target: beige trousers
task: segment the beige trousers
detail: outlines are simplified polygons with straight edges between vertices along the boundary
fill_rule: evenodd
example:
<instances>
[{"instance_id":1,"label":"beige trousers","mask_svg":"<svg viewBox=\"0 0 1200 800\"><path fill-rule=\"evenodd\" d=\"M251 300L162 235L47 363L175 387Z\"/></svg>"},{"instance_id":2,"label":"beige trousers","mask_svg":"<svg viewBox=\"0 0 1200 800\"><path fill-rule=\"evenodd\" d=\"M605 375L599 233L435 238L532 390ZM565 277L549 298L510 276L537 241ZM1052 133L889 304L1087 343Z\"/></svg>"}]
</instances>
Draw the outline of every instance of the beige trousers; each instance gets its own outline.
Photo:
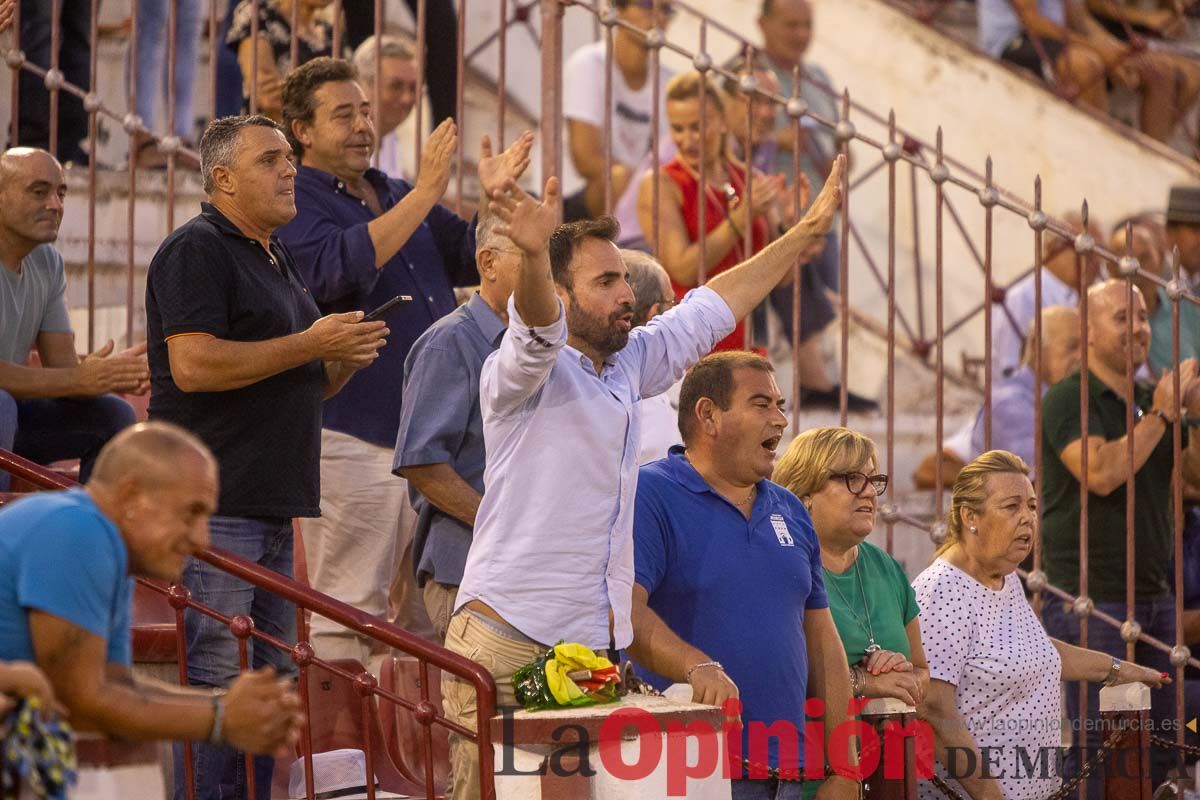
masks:
<instances>
[{"instance_id":1,"label":"beige trousers","mask_svg":"<svg viewBox=\"0 0 1200 800\"><path fill-rule=\"evenodd\" d=\"M428 639L435 637L411 571L411 547L416 518L407 497L407 481L391 474L393 451L326 428L322 431L321 480L321 517L299 520L311 587L375 616L389 619L389 592L391 592L396 624ZM314 613L310 623L311 642L318 657L329 659L355 659L368 666L372 652L371 642Z\"/></svg>"},{"instance_id":2,"label":"beige trousers","mask_svg":"<svg viewBox=\"0 0 1200 800\"><path fill-rule=\"evenodd\" d=\"M517 706L511 680L515 671L545 653L549 648L545 645L515 640L499 634L481 622L468 611L461 611L450 620L445 645L450 650L473 660L485 667L494 677L497 687L497 707ZM480 797L479 752L477 744L453 733L449 735L451 774L446 796L452 800L476 800ZM471 685L443 672L442 679L443 706L446 717L468 728L478 729L476 693Z\"/></svg>"}]
</instances>

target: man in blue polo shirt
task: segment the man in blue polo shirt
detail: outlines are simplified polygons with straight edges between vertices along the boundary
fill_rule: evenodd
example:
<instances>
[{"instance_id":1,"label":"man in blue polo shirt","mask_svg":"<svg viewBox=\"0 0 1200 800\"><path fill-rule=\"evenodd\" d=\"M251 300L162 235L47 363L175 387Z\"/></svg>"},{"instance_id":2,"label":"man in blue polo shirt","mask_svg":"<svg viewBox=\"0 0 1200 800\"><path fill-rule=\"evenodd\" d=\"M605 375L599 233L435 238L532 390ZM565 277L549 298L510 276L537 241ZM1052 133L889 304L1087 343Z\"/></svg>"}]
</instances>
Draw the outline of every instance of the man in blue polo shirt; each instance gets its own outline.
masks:
<instances>
[{"instance_id":1,"label":"man in blue polo shirt","mask_svg":"<svg viewBox=\"0 0 1200 800\"><path fill-rule=\"evenodd\" d=\"M823 587L819 545L809 516L798 498L770 480L776 449L786 426L782 397L767 360L746 351L708 355L689 372L681 387L679 420L684 446L671 448L667 458L645 465L639 473L634 514L635 579L632 618L634 640L628 651L659 687L674 682L691 684L695 701L716 704L737 696L742 704L744 773L734 767L733 800L799 798L802 784L766 779L767 765L793 775L804 766L804 705L807 696L819 698L826 704L825 725L829 731L845 720L851 694L849 673ZM858 784L836 776L820 787L818 798L857 797Z\"/></svg>"},{"instance_id":2,"label":"man in blue polo shirt","mask_svg":"<svg viewBox=\"0 0 1200 800\"><path fill-rule=\"evenodd\" d=\"M393 335L377 363L350 382L324 409L322 424L322 516L301 524L312 586L375 616L388 614L388 586L395 579L394 600L400 625L432 639L434 635L412 576L410 545L415 522L403 479L390 474L400 415L405 360L413 343L431 324L455 309L454 286L477 285L474 226L437 203L446 190L457 136L453 120L445 120L426 141L416 184L391 179L370 165L376 141L371 108L351 63L320 57L291 72L283 88L283 112L288 136L300 164L296 180L296 218L280 230L319 306L327 313L374 309L397 295L410 295L413 301L390 310L386 318ZM486 142L478 165L481 195L494 193L525 170L533 137L527 133L507 151L493 158ZM322 657L367 660L370 643L316 616L311 629L313 646Z\"/></svg>"}]
</instances>

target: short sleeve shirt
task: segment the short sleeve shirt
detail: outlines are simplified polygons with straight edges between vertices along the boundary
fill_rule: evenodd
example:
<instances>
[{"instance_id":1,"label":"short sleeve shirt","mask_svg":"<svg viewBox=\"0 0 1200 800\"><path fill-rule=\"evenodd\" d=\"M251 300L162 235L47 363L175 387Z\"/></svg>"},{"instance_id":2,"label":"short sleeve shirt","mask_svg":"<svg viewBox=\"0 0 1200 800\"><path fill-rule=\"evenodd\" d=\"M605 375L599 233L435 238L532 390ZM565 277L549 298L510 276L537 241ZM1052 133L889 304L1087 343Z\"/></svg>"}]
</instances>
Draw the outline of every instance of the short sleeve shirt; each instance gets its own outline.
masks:
<instances>
[{"instance_id":1,"label":"short sleeve shirt","mask_svg":"<svg viewBox=\"0 0 1200 800\"><path fill-rule=\"evenodd\" d=\"M780 485L760 480L750 520L709 486L686 458L682 447L673 447L666 458L641 467L634 513L635 577L649 594L649 605L678 636L722 663L725 670L739 688L745 722L743 752L749 753L749 723L786 721L802 731L808 675L804 612L829 607L822 576L819 545L809 515L797 498ZM770 765L793 769L803 764L803 745L797 763L781 762L777 741L772 738L769 749ZM646 678L661 688L670 682L645 670Z\"/></svg>"},{"instance_id":2,"label":"short sleeve shirt","mask_svg":"<svg viewBox=\"0 0 1200 800\"><path fill-rule=\"evenodd\" d=\"M1012 0L979 0L978 9L979 46L992 57L999 57L1011 41L1023 32L1024 28L1013 6ZM1059 25L1065 25L1066 19L1064 0L1038 0L1038 14Z\"/></svg>"},{"instance_id":3,"label":"short sleeve shirt","mask_svg":"<svg viewBox=\"0 0 1200 800\"><path fill-rule=\"evenodd\" d=\"M456 474L480 494L484 493L485 447L479 393L480 376L485 359L498 347L507 326L477 292L468 302L434 324L415 342L405 364L404 402L397 437L394 470L397 474L404 467L433 464L449 464ZM472 527L441 510L409 483L409 495L418 517L413 554L419 584L430 578L445 585L459 585L472 539Z\"/></svg>"},{"instance_id":4,"label":"short sleeve shirt","mask_svg":"<svg viewBox=\"0 0 1200 800\"><path fill-rule=\"evenodd\" d=\"M19 273L0 263L0 360L16 364L25 364L40 332L66 333L71 331L65 300L66 281L63 260L58 251L49 244L41 244L36 247L21 261Z\"/></svg>"},{"instance_id":5,"label":"short sleeve shirt","mask_svg":"<svg viewBox=\"0 0 1200 800\"><path fill-rule=\"evenodd\" d=\"M940 557L914 580L923 642L931 678L954 685L956 708L980 748L995 748L989 758L1007 800L1040 800L1058 788L1060 780L1055 771L1056 757L1061 743L1060 656L1027 601L1016 573L1006 575L1002 589L993 591ZM920 782L921 800L942 797L929 782ZM1049 766L1043 777L1040 760L1045 753ZM947 778L943 764L937 764L939 776Z\"/></svg>"},{"instance_id":6,"label":"short sleeve shirt","mask_svg":"<svg viewBox=\"0 0 1200 800\"><path fill-rule=\"evenodd\" d=\"M866 542L858 544L858 554L853 565L840 575L823 568L823 576L830 609L850 665L861 661L873 637L876 644L883 649L901 653L911 659L911 649L905 626L917 616L919 611L913 590L900 564L884 551Z\"/></svg>"},{"instance_id":7,"label":"short sleeve shirt","mask_svg":"<svg viewBox=\"0 0 1200 800\"><path fill-rule=\"evenodd\" d=\"M631 167L636 166L651 149L653 126L653 84L648 78L640 89L634 90L627 86L620 70L614 62L612 66L612 155L615 162ZM563 115L565 120L577 120L600 128L604 125L605 43L601 41L579 48L566 62L563 68L564 83L569 89L563 96ZM664 148L670 141L665 111L660 105L659 121L660 143ZM666 85L675 72L665 66L660 68L660 104L664 102Z\"/></svg>"},{"instance_id":8,"label":"short sleeve shirt","mask_svg":"<svg viewBox=\"0 0 1200 800\"><path fill-rule=\"evenodd\" d=\"M258 35L265 38L271 48L275 63L280 75L287 76L296 67L318 57L332 55L332 26L319 16L313 19L313 36L297 35L297 64L291 64L291 16L283 14L273 0L258 0ZM254 8L251 0L241 0L235 8L225 44L236 54L241 42L251 37ZM246 81L243 88L245 97L249 98L251 83Z\"/></svg>"},{"instance_id":9,"label":"short sleeve shirt","mask_svg":"<svg viewBox=\"0 0 1200 800\"><path fill-rule=\"evenodd\" d=\"M266 341L305 331L320 315L286 248L272 238L269 252L257 241L247 237L214 207L204 203L201 214L184 224L165 239L149 265L146 294L148 357L151 375L150 418L171 421L199 435L218 459L220 475L219 515L227 516L281 518L318 516L321 408L325 384L324 366L318 359L238 389L218 392L183 392L173 379L166 340L177 335L204 334L230 341Z\"/></svg>"},{"instance_id":10,"label":"short sleeve shirt","mask_svg":"<svg viewBox=\"0 0 1200 800\"><path fill-rule=\"evenodd\" d=\"M105 517L83 489L74 489L63 492L35 493L0 509L0 633L0 660L36 660L27 614L32 610L52 614L105 640L107 661L127 667L131 665L131 614L133 583L128 574L128 553L115 525Z\"/></svg>"},{"instance_id":11,"label":"short sleeve shirt","mask_svg":"<svg viewBox=\"0 0 1200 800\"><path fill-rule=\"evenodd\" d=\"M1047 390L1042 407L1042 444L1043 450L1042 513L1043 565L1051 583L1072 594L1079 594L1080 484L1058 456L1067 445L1080 439L1080 376L1077 371ZM1171 592L1170 566L1173 552L1173 521L1170 489L1174 458L1170 426L1135 477L1135 591L1138 602L1164 598ZM1106 569L1089 569L1088 595L1097 601L1124 602L1126 597L1126 488L1124 482L1105 497L1091 492L1088 502L1089 539L1088 558L1090 565L1109 565ZM1125 435L1126 402L1093 374L1088 374L1089 435L1113 441ZM1152 405L1152 388L1139 385L1135 389L1135 422Z\"/></svg>"},{"instance_id":12,"label":"short sleeve shirt","mask_svg":"<svg viewBox=\"0 0 1200 800\"><path fill-rule=\"evenodd\" d=\"M832 130L810 118L800 120L806 134L807 147L801 152L801 169L813 187L823 186L827 176L824 171L828 162L836 155L836 141ZM813 113L833 122L838 119L837 95L833 88L831 77L820 65L806 61L801 65L801 80L798 94ZM780 147L776 154L774 172L790 176L793 172L792 153ZM790 97L793 92L792 70L771 66L779 82L781 96ZM781 128L787 128L795 123L782 107L779 112L777 125Z\"/></svg>"}]
</instances>

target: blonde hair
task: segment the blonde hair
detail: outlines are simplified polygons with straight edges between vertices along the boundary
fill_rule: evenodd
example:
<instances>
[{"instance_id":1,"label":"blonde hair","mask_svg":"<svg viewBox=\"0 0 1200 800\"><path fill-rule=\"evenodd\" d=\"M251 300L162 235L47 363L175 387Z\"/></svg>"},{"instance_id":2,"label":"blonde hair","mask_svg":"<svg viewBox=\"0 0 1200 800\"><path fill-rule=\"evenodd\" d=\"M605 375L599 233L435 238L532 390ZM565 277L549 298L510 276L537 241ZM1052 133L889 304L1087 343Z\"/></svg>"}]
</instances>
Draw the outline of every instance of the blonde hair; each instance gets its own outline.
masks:
<instances>
[{"instance_id":1,"label":"blonde hair","mask_svg":"<svg viewBox=\"0 0 1200 800\"><path fill-rule=\"evenodd\" d=\"M947 537L935 553L936 558L963 539L962 509L970 509L979 512L988 496L987 481L989 476L999 474L1020 474L1027 477L1030 471L1028 465L1018 456L1005 450L991 450L980 455L960 470L953 484L951 504L947 520Z\"/></svg>"},{"instance_id":2,"label":"blonde hair","mask_svg":"<svg viewBox=\"0 0 1200 800\"><path fill-rule=\"evenodd\" d=\"M702 89L707 96L706 101L714 106L723 117L725 111L724 100L721 93L713 82L696 71L691 71L678 74L671 78L666 85L664 101L680 101L699 98Z\"/></svg>"},{"instance_id":3,"label":"blonde hair","mask_svg":"<svg viewBox=\"0 0 1200 800\"><path fill-rule=\"evenodd\" d=\"M800 498L820 490L835 473L856 469L869 461L877 461L877 453L875 445L871 439L861 434L843 427L822 427L807 430L796 436L776 465L772 479Z\"/></svg>"}]
</instances>

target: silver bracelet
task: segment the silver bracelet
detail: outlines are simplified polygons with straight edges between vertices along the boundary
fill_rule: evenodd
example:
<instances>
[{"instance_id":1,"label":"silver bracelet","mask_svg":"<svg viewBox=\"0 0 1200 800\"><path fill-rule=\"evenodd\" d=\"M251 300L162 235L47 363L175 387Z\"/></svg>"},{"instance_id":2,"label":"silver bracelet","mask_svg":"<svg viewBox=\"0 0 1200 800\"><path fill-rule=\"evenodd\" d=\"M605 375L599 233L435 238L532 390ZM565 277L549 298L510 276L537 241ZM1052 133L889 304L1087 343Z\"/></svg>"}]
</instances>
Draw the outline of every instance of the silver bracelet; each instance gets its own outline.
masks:
<instances>
[{"instance_id":1,"label":"silver bracelet","mask_svg":"<svg viewBox=\"0 0 1200 800\"><path fill-rule=\"evenodd\" d=\"M1121 666L1121 660L1116 657L1112 657L1112 663L1108 674L1103 684L1105 687L1109 687L1115 684L1119 677Z\"/></svg>"},{"instance_id":2,"label":"silver bracelet","mask_svg":"<svg viewBox=\"0 0 1200 800\"><path fill-rule=\"evenodd\" d=\"M688 669L685 676L685 680L690 684L691 680L691 676L694 671L701 668L710 667L715 667L723 671L723 668L720 662L716 661L706 661L694 665Z\"/></svg>"},{"instance_id":3,"label":"silver bracelet","mask_svg":"<svg viewBox=\"0 0 1200 800\"><path fill-rule=\"evenodd\" d=\"M865 690L865 682L862 670L859 666L855 665L850 670L852 696L856 698L862 697Z\"/></svg>"},{"instance_id":4,"label":"silver bracelet","mask_svg":"<svg viewBox=\"0 0 1200 800\"><path fill-rule=\"evenodd\" d=\"M224 692L218 691L214 691L212 695L213 722L208 737L208 743L219 745L223 744Z\"/></svg>"}]
</instances>

